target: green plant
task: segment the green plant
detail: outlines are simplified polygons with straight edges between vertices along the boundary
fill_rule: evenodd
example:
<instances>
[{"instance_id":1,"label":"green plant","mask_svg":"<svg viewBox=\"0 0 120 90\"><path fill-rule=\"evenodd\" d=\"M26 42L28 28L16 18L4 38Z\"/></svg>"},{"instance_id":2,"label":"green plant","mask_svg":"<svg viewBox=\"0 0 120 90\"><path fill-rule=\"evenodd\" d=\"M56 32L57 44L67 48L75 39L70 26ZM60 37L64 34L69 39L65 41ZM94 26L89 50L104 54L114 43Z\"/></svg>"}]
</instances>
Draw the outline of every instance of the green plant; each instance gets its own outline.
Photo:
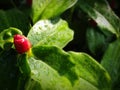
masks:
<instances>
[{"instance_id":1,"label":"green plant","mask_svg":"<svg viewBox=\"0 0 120 90\"><path fill-rule=\"evenodd\" d=\"M109 6L108 1L104 0L42 0L32 0L32 5L31 0L27 0L27 2L30 1L30 5L26 4L26 1L17 0L1 0L0 2L5 5L9 7L1 6L0 15L0 90L119 90L120 86L119 84L120 76L120 63L119 65L120 55L119 53L120 49L120 42L119 38L120 34L119 31L120 27L120 19ZM21 39L26 42L22 44ZM25 52L29 50L31 52ZM20 41L17 40L20 39Z\"/></svg>"}]
</instances>

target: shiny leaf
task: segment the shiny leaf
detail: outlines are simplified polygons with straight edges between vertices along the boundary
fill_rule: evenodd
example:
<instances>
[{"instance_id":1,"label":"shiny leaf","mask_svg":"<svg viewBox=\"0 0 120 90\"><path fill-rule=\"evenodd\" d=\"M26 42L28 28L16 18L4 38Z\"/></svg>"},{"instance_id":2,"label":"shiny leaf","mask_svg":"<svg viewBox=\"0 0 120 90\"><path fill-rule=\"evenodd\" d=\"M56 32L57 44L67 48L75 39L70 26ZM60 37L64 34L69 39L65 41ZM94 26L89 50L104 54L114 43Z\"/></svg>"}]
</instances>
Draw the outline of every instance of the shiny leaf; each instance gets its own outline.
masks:
<instances>
[{"instance_id":1,"label":"shiny leaf","mask_svg":"<svg viewBox=\"0 0 120 90\"><path fill-rule=\"evenodd\" d=\"M71 7L75 4L77 0L33 0L32 9L32 15L33 21L34 23L38 21L40 19L44 19L51 18L52 16L52 18L58 15L59 15L66 10Z\"/></svg>"},{"instance_id":2,"label":"shiny leaf","mask_svg":"<svg viewBox=\"0 0 120 90\"><path fill-rule=\"evenodd\" d=\"M89 88L91 88L93 90L104 90L105 88L110 89L111 85L111 80L109 75L105 69L91 57L88 55L84 53L67 52L64 51L54 46L48 46L44 45L46 46L37 46L32 49L33 53L34 56L40 60L47 64L59 73L59 75L63 76L69 79L69 80L73 86L73 88L79 90L79 89L83 90ZM81 87L82 85L86 85L82 87Z\"/></svg>"},{"instance_id":3,"label":"shiny leaf","mask_svg":"<svg viewBox=\"0 0 120 90\"><path fill-rule=\"evenodd\" d=\"M34 25L28 34L28 36L27 36L32 44L33 46L38 45L53 45L58 46L62 48L70 41L73 39L73 32L68 26L67 22L61 19L57 19L53 20L41 20Z\"/></svg>"}]
</instances>

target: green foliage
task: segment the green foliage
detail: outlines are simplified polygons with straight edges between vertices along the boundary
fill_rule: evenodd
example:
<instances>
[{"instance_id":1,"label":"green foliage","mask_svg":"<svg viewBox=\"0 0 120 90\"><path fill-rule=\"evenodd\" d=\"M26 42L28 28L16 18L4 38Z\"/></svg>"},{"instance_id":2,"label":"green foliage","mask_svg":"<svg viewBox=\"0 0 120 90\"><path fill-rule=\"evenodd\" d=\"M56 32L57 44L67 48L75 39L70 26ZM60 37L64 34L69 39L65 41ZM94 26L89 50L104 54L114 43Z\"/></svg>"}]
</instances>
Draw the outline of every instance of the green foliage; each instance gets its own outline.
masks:
<instances>
[{"instance_id":1,"label":"green foliage","mask_svg":"<svg viewBox=\"0 0 120 90\"><path fill-rule=\"evenodd\" d=\"M119 86L114 85L119 82L118 81L120 78L120 72L119 74L120 70L120 66L119 61L120 63L119 59L120 61L120 51L119 53L120 47L120 39L117 40L109 45L109 46L105 53L101 62L102 65L104 66L111 76L113 85L113 89L118 90L120 86L118 85Z\"/></svg>"},{"instance_id":2,"label":"green foliage","mask_svg":"<svg viewBox=\"0 0 120 90\"><path fill-rule=\"evenodd\" d=\"M73 58L76 64L76 68L75 69L77 72L79 77L85 80L90 83L95 87L98 89L103 90L109 90L111 86L111 80L108 73L106 71L101 65L96 62L93 58L88 55L84 53L82 53L70 52L70 54ZM80 89L82 90L82 88Z\"/></svg>"},{"instance_id":3,"label":"green foliage","mask_svg":"<svg viewBox=\"0 0 120 90\"><path fill-rule=\"evenodd\" d=\"M35 57L30 57L32 58L29 58L29 64L31 71L31 75L30 79L27 84L25 88L25 90L41 90L39 89L44 90L72 90L71 88L71 84L67 78L63 76L60 76L58 72L45 63L38 59L33 58ZM34 82L37 84L32 83Z\"/></svg>"},{"instance_id":4,"label":"green foliage","mask_svg":"<svg viewBox=\"0 0 120 90\"><path fill-rule=\"evenodd\" d=\"M77 0L33 0L32 11L32 18L34 23L38 21L40 19L45 19L52 18L59 15L67 9L71 7L75 4Z\"/></svg>"},{"instance_id":5,"label":"green foliage","mask_svg":"<svg viewBox=\"0 0 120 90\"><path fill-rule=\"evenodd\" d=\"M13 43L13 36L16 34L22 34L22 33L19 29L10 27L10 28L3 30L0 34L0 43L1 41L0 46L2 49L7 49L11 48L11 47Z\"/></svg>"},{"instance_id":6,"label":"green foliage","mask_svg":"<svg viewBox=\"0 0 120 90\"><path fill-rule=\"evenodd\" d=\"M101 52L99 54L104 52L105 48L107 47L107 43L108 43L106 40L105 35L103 35L99 30L98 31L96 27L96 29L92 27L89 27L87 30L86 34L87 42L89 48L92 54L93 53L95 56L99 50Z\"/></svg>"},{"instance_id":7,"label":"green foliage","mask_svg":"<svg viewBox=\"0 0 120 90\"><path fill-rule=\"evenodd\" d=\"M94 28L92 27L88 27L86 33L86 39L88 47L90 51L95 57L99 57L103 55L106 50L108 46L114 39L114 35L110 33L109 34L108 36L102 33L98 27ZM100 59L102 58L97 58Z\"/></svg>"},{"instance_id":8,"label":"green foliage","mask_svg":"<svg viewBox=\"0 0 120 90\"><path fill-rule=\"evenodd\" d=\"M119 19L112 10L109 6L107 2L104 0L97 1L93 0L79 0L79 7L84 11L93 19L97 22L98 25L105 34L106 34L106 31L109 31L114 34L118 37L119 37L119 30L120 28L118 26L120 25L120 21Z\"/></svg>"},{"instance_id":9,"label":"green foliage","mask_svg":"<svg viewBox=\"0 0 120 90\"><path fill-rule=\"evenodd\" d=\"M3 50L1 54L0 52L0 89L3 90L7 89L10 90L16 90L18 82L19 74L20 73L18 67L16 66L17 62L17 55L15 51L16 50L11 49L10 50L4 51Z\"/></svg>"},{"instance_id":10,"label":"green foliage","mask_svg":"<svg viewBox=\"0 0 120 90\"><path fill-rule=\"evenodd\" d=\"M59 19L55 19L53 20L41 20L39 21L33 26L28 34L28 36L27 36L31 42L33 46L38 45L53 45L58 46L62 48L70 41L73 39L73 32L68 26L67 22L63 21L65 20Z\"/></svg>"},{"instance_id":11,"label":"green foliage","mask_svg":"<svg viewBox=\"0 0 120 90\"><path fill-rule=\"evenodd\" d=\"M16 4L16 0L11 1L7 0L8 1L1 0L0 3L5 3L3 4L7 6L9 4L11 5L9 7L5 8L1 6L0 13L0 90L119 90L120 86L120 65L119 61L120 57L119 53L120 49L120 41L119 37L120 35L119 31L120 27L120 20L110 7L106 0L45 0L32 0L32 6L27 6L26 2L19 0ZM23 54L18 54L15 49L13 43L13 36L16 34L22 34L26 36L30 41L32 45L31 49L27 52ZM79 49L76 47L76 43L79 44L78 42L85 48ZM95 22L89 22L89 19L91 19ZM71 51L74 49L80 52ZM75 40L75 43L70 41ZM70 51L65 50L69 48ZM84 52L79 50L84 50ZM81 47L81 45L77 46Z\"/></svg>"},{"instance_id":12,"label":"green foliage","mask_svg":"<svg viewBox=\"0 0 120 90\"><path fill-rule=\"evenodd\" d=\"M23 33L24 35L28 35L27 34L30 28L30 23L28 17L23 14L20 10L16 9L11 9L6 11L0 10L0 32L5 29L9 28L10 27L14 27L20 29Z\"/></svg>"},{"instance_id":13,"label":"green foliage","mask_svg":"<svg viewBox=\"0 0 120 90\"><path fill-rule=\"evenodd\" d=\"M34 56L30 57L29 62L31 70L31 76L32 80L37 81L39 84L37 84L41 86L38 86L44 90L48 89L57 90L55 89L62 90L74 90L74 88L77 90L81 89L82 90L86 88L90 88L94 90L100 89L101 90L105 90L103 89L107 88L106 90L110 88L111 82L110 78L108 74L100 64L99 64L92 58L88 55L83 53L67 52L63 51L64 50L57 48L59 47L45 45L43 46L37 46L32 49L33 53L33 55ZM80 86L85 84L89 86L82 87ZM35 86L33 85L31 86L35 88ZM54 75L55 71L57 74ZM78 84L79 82L83 84ZM30 89L30 86L26 86L29 87ZM59 75L59 79L58 77ZM48 65L50 66L47 66ZM81 82L82 81L84 82ZM102 82L104 83L101 83Z\"/></svg>"}]
</instances>

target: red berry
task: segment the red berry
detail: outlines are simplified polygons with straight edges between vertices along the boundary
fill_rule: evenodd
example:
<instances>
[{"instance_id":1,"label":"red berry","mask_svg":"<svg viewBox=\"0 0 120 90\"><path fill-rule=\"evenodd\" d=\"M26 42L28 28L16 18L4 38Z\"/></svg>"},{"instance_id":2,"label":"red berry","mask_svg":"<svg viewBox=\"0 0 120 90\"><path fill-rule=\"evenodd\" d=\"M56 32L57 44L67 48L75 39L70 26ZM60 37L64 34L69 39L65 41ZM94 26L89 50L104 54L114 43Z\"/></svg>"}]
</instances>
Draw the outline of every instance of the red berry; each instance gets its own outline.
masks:
<instances>
[{"instance_id":1,"label":"red berry","mask_svg":"<svg viewBox=\"0 0 120 90\"><path fill-rule=\"evenodd\" d=\"M27 5L32 6L32 0L26 0L27 4Z\"/></svg>"},{"instance_id":2,"label":"red berry","mask_svg":"<svg viewBox=\"0 0 120 90\"><path fill-rule=\"evenodd\" d=\"M111 0L109 3L111 8L114 9L115 9L117 5L116 6L116 1L115 0Z\"/></svg>"},{"instance_id":3,"label":"red berry","mask_svg":"<svg viewBox=\"0 0 120 90\"><path fill-rule=\"evenodd\" d=\"M14 36L14 43L16 50L19 54L22 54L30 50L31 46L31 44L28 39L24 36L22 35L17 34L15 35Z\"/></svg>"},{"instance_id":4,"label":"red berry","mask_svg":"<svg viewBox=\"0 0 120 90\"><path fill-rule=\"evenodd\" d=\"M89 19L89 23L92 27L96 27L97 26L97 22L95 20L91 19Z\"/></svg>"}]
</instances>

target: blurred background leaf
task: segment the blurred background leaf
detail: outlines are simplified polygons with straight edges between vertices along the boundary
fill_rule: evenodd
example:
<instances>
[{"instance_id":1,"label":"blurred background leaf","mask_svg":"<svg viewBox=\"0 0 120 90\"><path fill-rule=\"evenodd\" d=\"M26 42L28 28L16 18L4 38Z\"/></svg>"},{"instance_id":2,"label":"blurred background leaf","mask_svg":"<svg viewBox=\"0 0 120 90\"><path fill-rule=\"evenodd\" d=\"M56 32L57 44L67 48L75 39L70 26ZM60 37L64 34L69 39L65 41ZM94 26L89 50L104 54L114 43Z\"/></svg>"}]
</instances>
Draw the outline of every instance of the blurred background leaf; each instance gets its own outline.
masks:
<instances>
[{"instance_id":1,"label":"blurred background leaf","mask_svg":"<svg viewBox=\"0 0 120 90\"><path fill-rule=\"evenodd\" d=\"M120 78L120 62L119 64L120 60L120 39L117 40L110 44L103 57L101 63L106 69L109 73L112 79L112 85L114 86L112 86L114 90L119 90L120 86L119 84Z\"/></svg>"},{"instance_id":2,"label":"blurred background leaf","mask_svg":"<svg viewBox=\"0 0 120 90\"><path fill-rule=\"evenodd\" d=\"M16 54L15 50L11 49L10 50L2 51L0 54L0 89L3 90L7 90L5 89L10 90L16 90L17 88L18 80L20 71L19 73L19 70L17 66L16 67L17 61L17 52Z\"/></svg>"},{"instance_id":3,"label":"blurred background leaf","mask_svg":"<svg viewBox=\"0 0 120 90\"><path fill-rule=\"evenodd\" d=\"M0 22L1 20L0 25L0 32L5 29L6 29L10 27L14 27L20 29L23 33L24 35L28 35L27 34L30 28L30 22L27 16L25 15L23 14L25 13L23 13L17 9L11 9L9 10L5 10L7 11L0 10Z\"/></svg>"},{"instance_id":4,"label":"blurred background leaf","mask_svg":"<svg viewBox=\"0 0 120 90\"><path fill-rule=\"evenodd\" d=\"M117 26L120 26L120 20L117 15L113 12L106 0L102 0L98 1L94 0L79 0L79 5L81 9L89 15L92 19L96 21L98 25L101 29L103 32L104 33L106 34L106 30L109 31L114 34L118 37L119 37L119 33L120 27Z\"/></svg>"},{"instance_id":5,"label":"blurred background leaf","mask_svg":"<svg viewBox=\"0 0 120 90\"><path fill-rule=\"evenodd\" d=\"M86 37L87 45L90 51L91 55L97 59L99 61L100 61L109 44L115 40L116 38L116 36L112 34L109 34L109 36L106 35L102 32L101 31L98 27L88 27L86 33Z\"/></svg>"},{"instance_id":6,"label":"blurred background leaf","mask_svg":"<svg viewBox=\"0 0 120 90\"><path fill-rule=\"evenodd\" d=\"M59 15L69 8L73 6L77 1L78 0L50 0L52 1L48 0L33 0L32 11L32 18L34 23L41 19L46 19L55 17Z\"/></svg>"}]
</instances>

